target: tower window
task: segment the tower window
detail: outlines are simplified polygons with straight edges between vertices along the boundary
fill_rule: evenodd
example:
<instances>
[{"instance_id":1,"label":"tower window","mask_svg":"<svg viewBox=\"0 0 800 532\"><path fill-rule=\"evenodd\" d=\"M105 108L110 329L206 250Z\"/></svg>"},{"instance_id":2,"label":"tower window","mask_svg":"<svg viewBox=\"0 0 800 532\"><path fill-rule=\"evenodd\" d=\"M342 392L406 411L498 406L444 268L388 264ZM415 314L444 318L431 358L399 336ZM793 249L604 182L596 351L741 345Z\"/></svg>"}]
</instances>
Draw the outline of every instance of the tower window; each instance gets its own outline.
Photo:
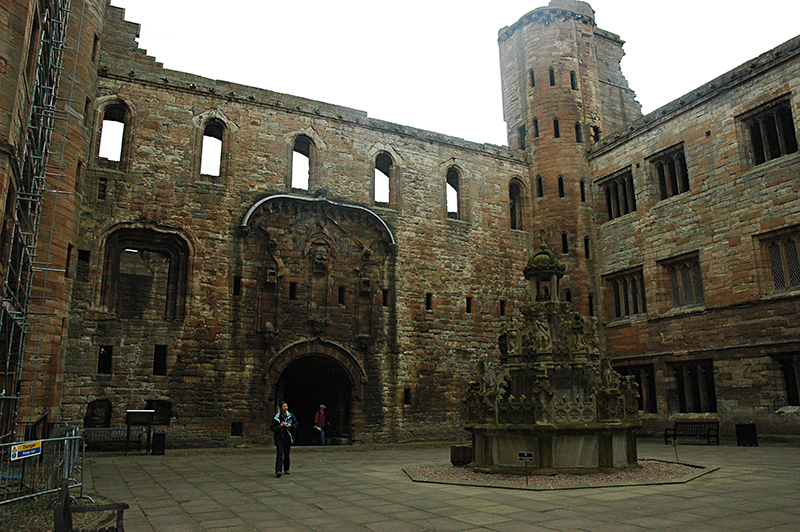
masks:
<instances>
[{"instance_id":1,"label":"tower window","mask_svg":"<svg viewBox=\"0 0 800 532\"><path fill-rule=\"evenodd\" d=\"M561 233L562 250L562 254L568 254L569 252L568 237L566 232Z\"/></svg>"},{"instance_id":2,"label":"tower window","mask_svg":"<svg viewBox=\"0 0 800 532\"><path fill-rule=\"evenodd\" d=\"M500 300L499 304L499 308L500 316L505 316L506 314L506 301L504 300Z\"/></svg>"},{"instance_id":3,"label":"tower window","mask_svg":"<svg viewBox=\"0 0 800 532\"><path fill-rule=\"evenodd\" d=\"M473 307L473 299L471 296L467 296L466 299L466 304L465 309L466 313L472 313Z\"/></svg>"},{"instance_id":4,"label":"tower window","mask_svg":"<svg viewBox=\"0 0 800 532\"><path fill-rule=\"evenodd\" d=\"M538 139L539 135L539 129L538 118L534 118L532 122L533 128L533 137Z\"/></svg>"},{"instance_id":5,"label":"tower window","mask_svg":"<svg viewBox=\"0 0 800 532\"><path fill-rule=\"evenodd\" d=\"M300 135L295 140L293 147L292 158L291 181L291 188L309 190L310 185L312 160L312 149L313 145L311 139L304 135Z\"/></svg>"},{"instance_id":6,"label":"tower window","mask_svg":"<svg viewBox=\"0 0 800 532\"><path fill-rule=\"evenodd\" d=\"M447 172L446 177L446 191L447 213L447 218L460 219L460 176L458 170L454 167L450 167Z\"/></svg>"},{"instance_id":7,"label":"tower window","mask_svg":"<svg viewBox=\"0 0 800 532\"><path fill-rule=\"evenodd\" d=\"M565 193L564 180L563 176L558 176L558 190L559 198L563 198L565 197Z\"/></svg>"},{"instance_id":8,"label":"tower window","mask_svg":"<svg viewBox=\"0 0 800 532\"><path fill-rule=\"evenodd\" d=\"M578 85L577 76L575 72L576 71L571 71L570 74L570 79L571 89L574 90L578 90Z\"/></svg>"},{"instance_id":9,"label":"tower window","mask_svg":"<svg viewBox=\"0 0 800 532\"><path fill-rule=\"evenodd\" d=\"M155 345L154 348L153 373L154 376L163 376L167 375L167 345Z\"/></svg>"},{"instance_id":10,"label":"tower window","mask_svg":"<svg viewBox=\"0 0 800 532\"><path fill-rule=\"evenodd\" d=\"M432 293L426 293L425 300L425 307L426 311L431 311L432 309Z\"/></svg>"},{"instance_id":11,"label":"tower window","mask_svg":"<svg viewBox=\"0 0 800 532\"><path fill-rule=\"evenodd\" d=\"M529 72L530 84L531 88L535 87L535 78L534 71L532 68Z\"/></svg>"},{"instance_id":12,"label":"tower window","mask_svg":"<svg viewBox=\"0 0 800 532\"><path fill-rule=\"evenodd\" d=\"M590 240L588 236L584 237L584 250L585 258L588 259L590 258Z\"/></svg>"},{"instance_id":13,"label":"tower window","mask_svg":"<svg viewBox=\"0 0 800 532\"><path fill-rule=\"evenodd\" d=\"M519 149L525 149L526 147L526 129L524 125L521 125L518 129L518 137Z\"/></svg>"},{"instance_id":14,"label":"tower window","mask_svg":"<svg viewBox=\"0 0 800 532\"><path fill-rule=\"evenodd\" d=\"M394 169L394 165L391 156L385 152L381 152L376 156L374 174L374 201L377 203L390 203L392 181L392 176Z\"/></svg>"},{"instance_id":15,"label":"tower window","mask_svg":"<svg viewBox=\"0 0 800 532\"><path fill-rule=\"evenodd\" d=\"M522 192L520 184L516 181L512 181L509 185L509 203L510 229L523 230L522 201Z\"/></svg>"},{"instance_id":16,"label":"tower window","mask_svg":"<svg viewBox=\"0 0 800 532\"><path fill-rule=\"evenodd\" d=\"M576 122L575 125L575 135L576 143L581 143L583 142L582 131L582 127L580 123L581 122Z\"/></svg>"},{"instance_id":17,"label":"tower window","mask_svg":"<svg viewBox=\"0 0 800 532\"><path fill-rule=\"evenodd\" d=\"M233 281L233 295L236 296L240 296L242 293L242 280L241 276L234 276Z\"/></svg>"},{"instance_id":18,"label":"tower window","mask_svg":"<svg viewBox=\"0 0 800 532\"><path fill-rule=\"evenodd\" d=\"M113 350L113 346L109 345L104 345L99 347L98 354L97 374L103 374L110 375L112 372Z\"/></svg>"},{"instance_id":19,"label":"tower window","mask_svg":"<svg viewBox=\"0 0 800 532\"><path fill-rule=\"evenodd\" d=\"M289 299L292 300L297 300L297 282L290 282L289 287Z\"/></svg>"},{"instance_id":20,"label":"tower window","mask_svg":"<svg viewBox=\"0 0 800 532\"><path fill-rule=\"evenodd\" d=\"M543 179L541 176L537 176L536 181L537 197L541 197L540 198L544 196L543 191Z\"/></svg>"},{"instance_id":21,"label":"tower window","mask_svg":"<svg viewBox=\"0 0 800 532\"><path fill-rule=\"evenodd\" d=\"M555 86L555 75L554 68L550 67L552 68L549 68L549 78L550 86Z\"/></svg>"},{"instance_id":22,"label":"tower window","mask_svg":"<svg viewBox=\"0 0 800 532\"><path fill-rule=\"evenodd\" d=\"M560 138L560 132L559 119L554 117L553 122L554 138Z\"/></svg>"},{"instance_id":23,"label":"tower window","mask_svg":"<svg viewBox=\"0 0 800 532\"><path fill-rule=\"evenodd\" d=\"M206 125L203 133L200 171L201 175L212 177L220 177L221 165L224 128L224 124L217 120L210 120Z\"/></svg>"}]
</instances>

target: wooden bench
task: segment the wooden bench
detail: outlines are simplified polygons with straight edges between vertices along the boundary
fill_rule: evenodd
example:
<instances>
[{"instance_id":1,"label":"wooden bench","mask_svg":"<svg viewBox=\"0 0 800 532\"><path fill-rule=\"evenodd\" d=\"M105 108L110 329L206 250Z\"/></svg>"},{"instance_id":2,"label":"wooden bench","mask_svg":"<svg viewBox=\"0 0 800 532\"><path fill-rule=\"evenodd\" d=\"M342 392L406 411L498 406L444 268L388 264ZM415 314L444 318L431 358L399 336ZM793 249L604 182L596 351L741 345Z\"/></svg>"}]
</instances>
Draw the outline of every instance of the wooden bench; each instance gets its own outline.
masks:
<instances>
[{"instance_id":1,"label":"wooden bench","mask_svg":"<svg viewBox=\"0 0 800 532\"><path fill-rule=\"evenodd\" d=\"M69 482L62 479L57 501L54 510L54 520L55 532L124 532L123 518L124 510L129 509L128 503L116 503L104 505L81 506L73 506L71 497L69 493ZM116 511L116 523L106 527L87 529L79 529L73 528L72 514L77 513L100 512L108 512L111 511Z\"/></svg>"},{"instance_id":2,"label":"wooden bench","mask_svg":"<svg viewBox=\"0 0 800 532\"><path fill-rule=\"evenodd\" d=\"M675 420L673 428L666 427L664 435L665 444L669 443L670 439L677 441L677 437L693 437L701 439L705 437L707 445L713 443L719 445L719 420Z\"/></svg>"},{"instance_id":3,"label":"wooden bench","mask_svg":"<svg viewBox=\"0 0 800 532\"><path fill-rule=\"evenodd\" d=\"M143 435L143 431L141 427L131 427L129 435L127 426L118 428L83 428L83 436L87 446L93 446L115 444L120 443L125 445L126 453L131 442L136 444L137 450L141 450Z\"/></svg>"}]
</instances>

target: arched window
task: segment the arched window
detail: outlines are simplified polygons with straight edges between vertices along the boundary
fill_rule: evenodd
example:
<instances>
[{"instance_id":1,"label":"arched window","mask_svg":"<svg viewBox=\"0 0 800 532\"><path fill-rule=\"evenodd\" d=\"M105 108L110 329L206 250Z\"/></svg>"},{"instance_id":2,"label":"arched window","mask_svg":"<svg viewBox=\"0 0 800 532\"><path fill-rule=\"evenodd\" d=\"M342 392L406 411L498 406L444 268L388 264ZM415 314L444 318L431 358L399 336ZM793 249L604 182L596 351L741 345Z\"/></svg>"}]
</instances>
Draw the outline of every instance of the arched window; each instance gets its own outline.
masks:
<instances>
[{"instance_id":1,"label":"arched window","mask_svg":"<svg viewBox=\"0 0 800 532\"><path fill-rule=\"evenodd\" d=\"M563 176L558 176L558 190L559 198L563 198L565 197L565 193L564 180Z\"/></svg>"},{"instance_id":2,"label":"arched window","mask_svg":"<svg viewBox=\"0 0 800 532\"><path fill-rule=\"evenodd\" d=\"M122 169L128 150L128 124L130 120L130 114L126 105L121 102L117 102L107 106L104 110L101 128L98 154L101 166L114 169Z\"/></svg>"},{"instance_id":3,"label":"arched window","mask_svg":"<svg viewBox=\"0 0 800 532\"><path fill-rule=\"evenodd\" d=\"M460 219L461 215L460 204L460 175L458 170L454 167L450 167L447 171L446 178L446 192L447 218Z\"/></svg>"},{"instance_id":4,"label":"arched window","mask_svg":"<svg viewBox=\"0 0 800 532\"><path fill-rule=\"evenodd\" d=\"M519 182L513 179L509 184L509 206L510 228L520 230L524 229L523 218L523 197L522 188Z\"/></svg>"},{"instance_id":5,"label":"arched window","mask_svg":"<svg viewBox=\"0 0 800 532\"><path fill-rule=\"evenodd\" d=\"M207 122L204 129L202 141L200 171L201 175L212 177L218 177L221 175L223 144L223 138L225 130L225 124L216 119L212 119Z\"/></svg>"},{"instance_id":6,"label":"arched window","mask_svg":"<svg viewBox=\"0 0 800 532\"><path fill-rule=\"evenodd\" d=\"M293 146L291 176L291 188L296 189L309 190L311 183L311 175L313 146L313 141L305 135L301 135L296 138Z\"/></svg>"},{"instance_id":7,"label":"arched window","mask_svg":"<svg viewBox=\"0 0 800 532\"><path fill-rule=\"evenodd\" d=\"M582 127L580 123L581 122L576 122L575 125L575 135L576 143L581 143L583 142L582 131Z\"/></svg>"},{"instance_id":8,"label":"arched window","mask_svg":"<svg viewBox=\"0 0 800 532\"><path fill-rule=\"evenodd\" d=\"M553 122L554 138L560 138L560 132L559 119L554 117Z\"/></svg>"},{"instance_id":9,"label":"arched window","mask_svg":"<svg viewBox=\"0 0 800 532\"><path fill-rule=\"evenodd\" d=\"M578 84L577 77L575 71L571 71L570 74L570 79L571 89L574 90L578 90Z\"/></svg>"},{"instance_id":10,"label":"arched window","mask_svg":"<svg viewBox=\"0 0 800 532\"><path fill-rule=\"evenodd\" d=\"M540 198L544 196L543 191L543 179L541 176L537 176L536 181L536 183L537 197L541 197Z\"/></svg>"},{"instance_id":11,"label":"arched window","mask_svg":"<svg viewBox=\"0 0 800 532\"><path fill-rule=\"evenodd\" d=\"M393 179L394 165L391 156L386 152L380 152L376 157L375 162L374 175L373 198L376 203L390 203L392 179Z\"/></svg>"},{"instance_id":12,"label":"arched window","mask_svg":"<svg viewBox=\"0 0 800 532\"><path fill-rule=\"evenodd\" d=\"M555 77L554 68L550 67L552 68L549 68L549 76L550 86L555 86Z\"/></svg>"}]
</instances>

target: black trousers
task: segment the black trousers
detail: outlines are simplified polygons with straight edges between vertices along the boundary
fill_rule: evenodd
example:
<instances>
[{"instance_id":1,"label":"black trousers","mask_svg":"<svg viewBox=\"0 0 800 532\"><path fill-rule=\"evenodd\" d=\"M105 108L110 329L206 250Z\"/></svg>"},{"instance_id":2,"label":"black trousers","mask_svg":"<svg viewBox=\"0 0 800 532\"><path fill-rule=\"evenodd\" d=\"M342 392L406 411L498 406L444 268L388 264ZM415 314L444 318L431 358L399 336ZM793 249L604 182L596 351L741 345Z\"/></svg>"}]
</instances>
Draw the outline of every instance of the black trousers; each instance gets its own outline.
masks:
<instances>
[{"instance_id":1,"label":"black trousers","mask_svg":"<svg viewBox=\"0 0 800 532\"><path fill-rule=\"evenodd\" d=\"M286 442L279 438L275 440L277 450L276 455L276 459L275 470L276 474L283 472L289 472L290 466L290 457L291 443Z\"/></svg>"}]
</instances>

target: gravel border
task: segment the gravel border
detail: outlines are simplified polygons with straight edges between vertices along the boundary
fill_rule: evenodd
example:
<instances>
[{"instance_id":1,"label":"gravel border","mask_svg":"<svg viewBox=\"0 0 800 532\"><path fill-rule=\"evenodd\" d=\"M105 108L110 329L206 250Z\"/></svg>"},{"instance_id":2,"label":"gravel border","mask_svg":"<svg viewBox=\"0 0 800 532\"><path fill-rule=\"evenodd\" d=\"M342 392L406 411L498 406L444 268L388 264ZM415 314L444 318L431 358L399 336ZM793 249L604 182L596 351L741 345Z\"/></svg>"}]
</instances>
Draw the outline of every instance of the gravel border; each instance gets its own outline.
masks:
<instances>
[{"instance_id":1,"label":"gravel border","mask_svg":"<svg viewBox=\"0 0 800 532\"><path fill-rule=\"evenodd\" d=\"M436 465L402 468L413 482L421 482L467 486L544 491L570 489L602 488L632 486L674 484L683 484L719 469L693 465L647 459L638 461L640 467L624 469L610 473L605 473L538 475L525 475L480 473L466 467L448 465Z\"/></svg>"}]
</instances>

